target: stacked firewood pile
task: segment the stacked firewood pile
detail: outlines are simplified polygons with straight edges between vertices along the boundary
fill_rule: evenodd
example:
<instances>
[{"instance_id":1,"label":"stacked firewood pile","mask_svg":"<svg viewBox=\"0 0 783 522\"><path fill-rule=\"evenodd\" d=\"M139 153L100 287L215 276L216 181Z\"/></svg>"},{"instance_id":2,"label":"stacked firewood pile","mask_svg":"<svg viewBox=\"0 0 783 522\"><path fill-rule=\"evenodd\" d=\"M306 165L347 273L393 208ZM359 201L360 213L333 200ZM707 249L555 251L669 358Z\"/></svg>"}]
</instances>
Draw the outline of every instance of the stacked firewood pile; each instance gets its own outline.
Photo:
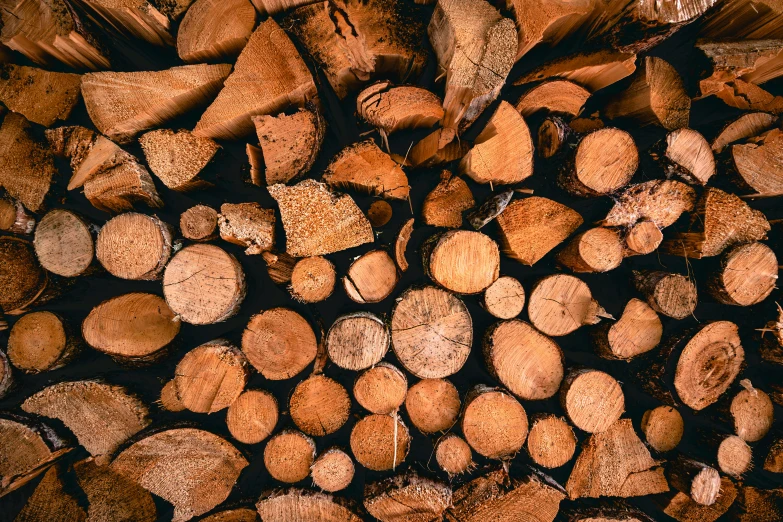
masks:
<instances>
[{"instance_id":1,"label":"stacked firewood pile","mask_svg":"<svg viewBox=\"0 0 783 522\"><path fill-rule=\"evenodd\" d=\"M2 0L0 103L0 521L53 521L392 522L648 522L783 521L783 312L777 281L783 244L783 7L778 0L324 0Z\"/></svg>"}]
</instances>

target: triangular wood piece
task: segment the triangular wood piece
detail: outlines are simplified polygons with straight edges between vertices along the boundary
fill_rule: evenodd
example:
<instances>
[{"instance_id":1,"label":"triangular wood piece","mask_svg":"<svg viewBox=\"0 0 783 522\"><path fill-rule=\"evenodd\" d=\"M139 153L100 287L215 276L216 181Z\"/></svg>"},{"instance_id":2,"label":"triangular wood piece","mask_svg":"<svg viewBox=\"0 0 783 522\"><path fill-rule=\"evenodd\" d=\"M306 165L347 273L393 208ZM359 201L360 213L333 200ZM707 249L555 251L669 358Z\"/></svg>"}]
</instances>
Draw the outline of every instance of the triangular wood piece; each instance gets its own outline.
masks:
<instances>
[{"instance_id":1,"label":"triangular wood piece","mask_svg":"<svg viewBox=\"0 0 783 522\"><path fill-rule=\"evenodd\" d=\"M255 27L256 15L253 5L247 0L196 0L188 10L177 31L177 53L185 63L195 63L229 61L233 62L245 46Z\"/></svg>"},{"instance_id":2,"label":"triangular wood piece","mask_svg":"<svg viewBox=\"0 0 783 522\"><path fill-rule=\"evenodd\" d=\"M50 468L46 473L15 520L21 522L53 521L86 522L87 515L74 496L67 491L59 468L55 466Z\"/></svg>"},{"instance_id":3,"label":"triangular wood piece","mask_svg":"<svg viewBox=\"0 0 783 522\"><path fill-rule=\"evenodd\" d=\"M659 502L665 514L680 522L714 522L727 512L736 499L738 494L736 486L728 477L722 477L720 489L717 499L712 505L708 506L697 503L686 493L678 492L672 497ZM752 522L760 522L755 517Z\"/></svg>"},{"instance_id":4,"label":"triangular wood piece","mask_svg":"<svg viewBox=\"0 0 783 522\"><path fill-rule=\"evenodd\" d=\"M21 114L31 121L47 127L59 120L67 120L80 97L80 76L75 74L46 71L38 68L5 64L0 75L0 101L10 110Z\"/></svg>"},{"instance_id":5,"label":"triangular wood piece","mask_svg":"<svg viewBox=\"0 0 783 522\"><path fill-rule=\"evenodd\" d=\"M90 118L99 131L111 139L120 143L130 142L139 132L158 127L196 107L203 106L217 94L231 70L231 64L210 65L200 64L176 67L161 71L129 72L102 72L85 74L82 81L82 92Z\"/></svg>"},{"instance_id":6,"label":"triangular wood piece","mask_svg":"<svg viewBox=\"0 0 783 522\"><path fill-rule=\"evenodd\" d=\"M51 152L46 145L34 139L30 132L30 123L21 115L14 113L9 113L5 117L0 128L0 185L13 197L20 201L28 209L36 213L42 208L44 200L50 189L53 177L57 172Z\"/></svg>"},{"instance_id":7,"label":"triangular wood piece","mask_svg":"<svg viewBox=\"0 0 783 522\"><path fill-rule=\"evenodd\" d=\"M721 82L712 81L708 83L704 82L700 85L702 94L698 99L714 95L727 105L739 109L767 112L775 114L783 113L783 97L775 95L756 85L738 78L729 81Z\"/></svg>"},{"instance_id":8,"label":"triangular wood piece","mask_svg":"<svg viewBox=\"0 0 783 522\"><path fill-rule=\"evenodd\" d=\"M407 177L402 169L389 155L384 152L371 140L366 140L343 149L332 161L323 176L323 181L333 188L346 189L353 189L390 199L406 199L410 191Z\"/></svg>"},{"instance_id":9,"label":"triangular wood piece","mask_svg":"<svg viewBox=\"0 0 783 522\"><path fill-rule=\"evenodd\" d=\"M382 81L368 87L359 93L357 100L357 114L371 125L379 129L384 137L398 130L425 128L433 127L443 116L442 102L438 96L423 88L411 86L395 86L387 81Z\"/></svg>"},{"instance_id":10,"label":"triangular wood piece","mask_svg":"<svg viewBox=\"0 0 783 522\"><path fill-rule=\"evenodd\" d=\"M593 11L594 5L594 0L532 0L506 0L505 4L512 8L519 33L519 43L516 57L517 61L535 47L540 44L554 46L571 34L574 29L578 27L586 15Z\"/></svg>"},{"instance_id":11,"label":"triangular wood piece","mask_svg":"<svg viewBox=\"0 0 783 522\"><path fill-rule=\"evenodd\" d=\"M74 0L75 4L82 8L87 17L109 34L120 32L123 36L133 39L139 39L156 46L173 46L175 42L170 30L170 20L145 0L135 0L118 2L114 0Z\"/></svg>"},{"instance_id":12,"label":"triangular wood piece","mask_svg":"<svg viewBox=\"0 0 783 522\"><path fill-rule=\"evenodd\" d=\"M573 118L578 116L591 93L579 85L567 80L552 80L543 82L531 88L520 97L515 107L524 118L539 113L564 115Z\"/></svg>"},{"instance_id":13,"label":"triangular wood piece","mask_svg":"<svg viewBox=\"0 0 783 522\"><path fill-rule=\"evenodd\" d=\"M525 74L515 81L513 85L521 85L532 82L556 77L570 80L594 92L614 83L632 74L635 70L636 55L632 53L623 53L618 51L603 50L595 52L568 56L544 64Z\"/></svg>"},{"instance_id":14,"label":"triangular wood piece","mask_svg":"<svg viewBox=\"0 0 783 522\"><path fill-rule=\"evenodd\" d=\"M698 49L702 51L713 64L713 71L710 77L700 80L701 92L710 91L710 84L714 82L720 83L739 78L747 82L759 85L783 75L783 40L721 41L698 40L695 45Z\"/></svg>"},{"instance_id":15,"label":"triangular wood piece","mask_svg":"<svg viewBox=\"0 0 783 522\"><path fill-rule=\"evenodd\" d=\"M348 504L343 499L320 492L294 488L282 491L277 490L263 493L256 504L256 508L264 522L307 522L317 520L339 522L359 522L363 520L357 516Z\"/></svg>"},{"instance_id":16,"label":"triangular wood piece","mask_svg":"<svg viewBox=\"0 0 783 522\"><path fill-rule=\"evenodd\" d=\"M75 473L80 487L87 497L89 503L88 516L90 521L117 521L154 522L157 518L157 511L152 495L144 488L113 471L110 467L101 464L95 459L89 458L74 464Z\"/></svg>"},{"instance_id":17,"label":"triangular wood piece","mask_svg":"<svg viewBox=\"0 0 783 522\"><path fill-rule=\"evenodd\" d=\"M144 152L147 163L154 174L169 188L179 191L185 191L208 187L212 184L199 178L199 174L214 158L220 148L212 139L194 136L189 130L172 131L167 128L146 133L139 138L139 142Z\"/></svg>"}]
</instances>

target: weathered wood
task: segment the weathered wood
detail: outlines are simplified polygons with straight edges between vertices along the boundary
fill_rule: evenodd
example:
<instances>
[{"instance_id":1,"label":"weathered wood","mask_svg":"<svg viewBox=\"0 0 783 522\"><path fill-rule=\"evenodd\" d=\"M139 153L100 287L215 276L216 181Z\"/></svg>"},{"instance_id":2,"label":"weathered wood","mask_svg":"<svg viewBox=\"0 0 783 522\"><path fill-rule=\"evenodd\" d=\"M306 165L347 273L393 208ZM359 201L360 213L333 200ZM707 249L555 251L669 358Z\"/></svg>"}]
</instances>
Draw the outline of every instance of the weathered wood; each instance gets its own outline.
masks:
<instances>
[{"instance_id":1,"label":"weathered wood","mask_svg":"<svg viewBox=\"0 0 783 522\"><path fill-rule=\"evenodd\" d=\"M380 81L362 90L357 97L357 114L368 123L379 130L385 142L390 134L402 130L426 128L432 127L442 119L444 112L442 106L442 101L438 96L423 88L411 86L394 86L390 81Z\"/></svg>"},{"instance_id":2,"label":"weathered wood","mask_svg":"<svg viewBox=\"0 0 783 522\"><path fill-rule=\"evenodd\" d=\"M316 357L317 348L315 335L307 320L296 312L288 308L276 307L261 312L251 317L242 337L242 349L251 364L266 378L272 380L282 380L290 378L304 370Z\"/></svg>"},{"instance_id":3,"label":"weathered wood","mask_svg":"<svg viewBox=\"0 0 783 522\"><path fill-rule=\"evenodd\" d=\"M57 172L54 163L51 151L31 134L31 124L22 116L15 113L9 113L4 118L0 127L0 184L10 196L18 200L30 211L37 212L43 209L45 199L49 193L54 176Z\"/></svg>"},{"instance_id":4,"label":"weathered wood","mask_svg":"<svg viewBox=\"0 0 783 522\"><path fill-rule=\"evenodd\" d=\"M36 229L33 243L37 257L43 268L55 274L65 277L73 277L83 275L89 271L93 261L95 244L94 238L96 227L86 219L72 211L61 209L57 209L49 212L41 219Z\"/></svg>"},{"instance_id":5,"label":"weathered wood","mask_svg":"<svg viewBox=\"0 0 783 522\"><path fill-rule=\"evenodd\" d=\"M385 322L375 315L368 312L356 312L339 316L328 330L326 338L326 345L330 360L340 367L349 370L362 370L370 367L381 361L388 350L391 337Z\"/></svg>"},{"instance_id":6,"label":"weathered wood","mask_svg":"<svg viewBox=\"0 0 783 522\"><path fill-rule=\"evenodd\" d=\"M234 204L225 203L221 206L218 218L218 223L221 239L230 243L245 247L245 255L255 255L273 249L275 242L275 219L274 210L263 208L256 202Z\"/></svg>"},{"instance_id":7,"label":"weathered wood","mask_svg":"<svg viewBox=\"0 0 783 522\"><path fill-rule=\"evenodd\" d=\"M311 476L315 485L324 491L330 492L334 492L342 490L348 487L352 481L354 476L355 468L352 458L346 453L338 448L330 448L319 455L316 459L311 467Z\"/></svg>"},{"instance_id":8,"label":"weathered wood","mask_svg":"<svg viewBox=\"0 0 783 522\"><path fill-rule=\"evenodd\" d=\"M327 167L322 179L328 186L338 189L351 189L388 199L405 199L409 198L410 188L407 177L402 169L389 155L384 152L371 140L365 140L345 148L333 158Z\"/></svg>"},{"instance_id":9,"label":"weathered wood","mask_svg":"<svg viewBox=\"0 0 783 522\"><path fill-rule=\"evenodd\" d=\"M524 289L517 279L510 276L501 276L491 285L486 289L483 296L482 305L490 314L499 319L512 319L518 316L524 307L525 303L525 293Z\"/></svg>"},{"instance_id":10,"label":"weathered wood","mask_svg":"<svg viewBox=\"0 0 783 522\"><path fill-rule=\"evenodd\" d=\"M52 72L32 67L4 64L0 70L0 101L10 110L22 115L30 121L48 127L52 125L59 120L67 120L80 98L80 88L81 78L78 74ZM42 98L46 98L46 103L42 103Z\"/></svg>"},{"instance_id":11,"label":"weathered wood","mask_svg":"<svg viewBox=\"0 0 783 522\"><path fill-rule=\"evenodd\" d=\"M190 131L184 130L174 131L165 129L148 132L139 137L139 141L150 169L168 188L179 191L186 191L207 188L212 185L207 181L199 178L199 174L214 160L220 148L212 139L194 136Z\"/></svg>"},{"instance_id":12,"label":"weathered wood","mask_svg":"<svg viewBox=\"0 0 783 522\"><path fill-rule=\"evenodd\" d=\"M658 313L677 319L683 319L693 313L697 304L697 291L694 282L689 278L680 274L658 271L633 271L634 286L646 299L649 306Z\"/></svg>"},{"instance_id":13,"label":"weathered wood","mask_svg":"<svg viewBox=\"0 0 783 522\"><path fill-rule=\"evenodd\" d=\"M220 1L216 0L196 0L186 12L178 28L176 44L178 56L186 63L210 62L235 60L246 44L255 26L256 14L253 5L247 0Z\"/></svg>"}]
</instances>

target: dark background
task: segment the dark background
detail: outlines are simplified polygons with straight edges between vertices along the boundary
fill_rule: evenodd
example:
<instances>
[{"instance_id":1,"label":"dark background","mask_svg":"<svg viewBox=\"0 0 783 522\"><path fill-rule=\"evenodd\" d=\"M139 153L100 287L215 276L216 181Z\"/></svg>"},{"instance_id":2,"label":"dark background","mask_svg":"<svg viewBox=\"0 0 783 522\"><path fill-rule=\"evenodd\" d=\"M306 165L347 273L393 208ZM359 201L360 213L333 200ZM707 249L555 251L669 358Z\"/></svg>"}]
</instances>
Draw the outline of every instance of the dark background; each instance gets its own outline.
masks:
<instances>
[{"instance_id":1,"label":"dark background","mask_svg":"<svg viewBox=\"0 0 783 522\"><path fill-rule=\"evenodd\" d=\"M391 202L395 213L390 223L376 230L376 243L327 256L343 276L353 258L369 250L393 245L399 227L412 215L418 219L408 249L409 270L403 273L392 295L377 305L359 305L348 299L339 282L331 298L314 306L300 305L269 279L262 256L246 256L241 248L219 240L213 242L235 255L245 269L248 291L239 313L223 323L197 327L184 323L172 354L164 361L143 369L121 366L107 356L88 349L64 368L32 376L14 371L15 387L0 402L0 410L19 413L22 400L52 383L90 378L123 385L150 406L152 425L141 434L184 423L201 427L231 440L250 460L227 501L217 509L253 504L263 490L284 486L270 478L263 465L264 442L247 446L232 440L225 424L225 411L209 415L164 412L155 402L164 383L173 377L175 365L188 350L215 338L227 338L239 347L242 332L251 315L275 306L289 306L307 318L318 334L318 317L327 329L340 314L366 309L388 319L395 298L412 285L432 283L421 271L420 244L438 230L418 222L424 197L438 182L440 169L405 169L410 182L413 215L407 202ZM761 304L746 308L719 305L704 292L706 276L715 268L717 259L689 260L656 254L627 258L619 268L606 274L578 274L591 288L594 297L612 316L619 317L628 299L638 296L631 283L632 269L664 270L693 275L700 293L699 304L693 316L679 322L662 316L665 337L714 319L737 322L746 354L746 367L728 392L731 396L739 390L738 380L749 377L755 386L766 391L783 380L781 368L759 360L757 330L776 316L775 301L782 299L778 290ZM223 155L205 174L216 181L214 188L190 193L171 192L156 179L156 186L165 204L165 209L142 209L177 227L180 213L199 202L218 208L222 203L256 201L269 208L277 207L265 189L248 184L244 143L224 143ZM584 327L569 335L555 339L564 351L566 368L585 366L609 372L623 384L628 415L638 432L642 413L661 404L641 391L635 377L643 361L607 361L596 356L589 335L591 327ZM67 295L41 308L59 313L78 326L94 306L111 297L135 291L163 294L160 281L125 281L101 272L78 280ZM339 103L321 73L316 74L329 128L321 155L310 175L317 179L335 152L363 137L372 137L380 144L377 133L355 122L355 95ZM648 53L665 58L679 70L691 95L698 93L696 82L709 66L693 45L699 26L696 22ZM519 185L572 207L584 217L582 231L603 217L612 205L612 198L577 199L554 187L554 167L537 159L534 176ZM460 389L461 398L475 384L498 384L488 373L479 348L483 333L496 320L479 306L480 296L463 296L474 321L474 346L466 365L449 379ZM694 435L702 429L731 433L732 425L715 404L696 414L684 406L679 409L685 420L685 436L678 450L710 462ZM178 64L174 54L152 50L117 39L113 44L119 69L159 69ZM396 473L411 468L420 473L449 480L438 468L432 451L436 437L424 436L411 424L403 407L401 414L412 435L411 452ZM729 121L741 113L713 99L694 103L690 124L710 139ZM63 191L71 170L61 161L61 175L49 206L75 209L101 225L112 216L94 209L81 193ZM287 413L287 400L295 385L309 375L312 367L287 381L267 381L254 372L247 387L271 390L280 404L281 414L277 430L294 426ZM539 277L556 272L554 250L531 269L503 256L500 273L518 278L528 292ZM510 86L520 73L552 57L577 50L575 46L561 45L554 51L534 51L515 66L500 98L514 104L524 89ZM743 483L764 488L781 486L781 479L762 470L771 433L754 445L754 467ZM319 453L335 444L347 449L351 427L366 413L354 402L351 419L336 433L315 439ZM394 474L367 471L358 464L351 487L337 494L361 504L364 484ZM36 485L37 480L0 500L0 520L12 520ZM611 122L633 133L641 152L666 135L662 128L640 128L629 122ZM773 220L783 218L783 209L778 198L745 200ZM585 110L586 115L598 110L608 98L629 84L628 78L592 96ZM390 139L392 151L404 155L410 145L429 132L402 132ZM563 413L556 397L542 401L522 401L527 413L545 412ZM443 83L433 84L436 68L433 55L422 77L409 80L443 95ZM671 520L656 507L652 496L628 500L656 520ZM327 363L325 374L338 380L350 391L357 374ZM633 183L662 177L660 169L644 160ZM473 454L479 468L474 474L453 479L454 488L496 464ZM478 204L491 194L490 188L467 180ZM547 471L561 484L565 484L575 459L561 468ZM496 101L462 139L472 139L497 106ZM171 128L193 128L201 109L171 124ZM91 126L82 102L68 122ZM512 475L521 471L529 459L523 450L511 462ZM780 225L774 226L769 243L781 258ZM172 507L157 497L160 521L171 519ZM352 193L359 206L366 211L374 198ZM775 405L777 434L781 433L783 409ZM763 86L775 94L783 93L779 80ZM278 248L284 249L284 233L278 215ZM66 459L71 462L89 455L79 448ZM723 184L727 174L722 168L710 184ZM86 500L69 474L73 491L86 507ZM494 221L481 231L498 239ZM70 434L58 421L45 420L62 434ZM687 226L687 215L665 233ZM432 8L418 8L425 25ZM534 137L540 119L528 119ZM402 368L390 350L385 360ZM126 148L143 159L137 143ZM5 346L9 330L0 333L0 345ZM578 505L593 505L595 500L580 499ZM581 443L587 434L575 430ZM296 486L312 487L309 479ZM418 380L408 373L409 386ZM565 500L560 509L577 503ZM316 64L305 58L315 73ZM421 44L429 48L425 33ZM665 461L669 455L652 455ZM526 308L519 317L527 320ZM456 164L446 166L456 173ZM10 325L18 318L8 317Z\"/></svg>"}]
</instances>

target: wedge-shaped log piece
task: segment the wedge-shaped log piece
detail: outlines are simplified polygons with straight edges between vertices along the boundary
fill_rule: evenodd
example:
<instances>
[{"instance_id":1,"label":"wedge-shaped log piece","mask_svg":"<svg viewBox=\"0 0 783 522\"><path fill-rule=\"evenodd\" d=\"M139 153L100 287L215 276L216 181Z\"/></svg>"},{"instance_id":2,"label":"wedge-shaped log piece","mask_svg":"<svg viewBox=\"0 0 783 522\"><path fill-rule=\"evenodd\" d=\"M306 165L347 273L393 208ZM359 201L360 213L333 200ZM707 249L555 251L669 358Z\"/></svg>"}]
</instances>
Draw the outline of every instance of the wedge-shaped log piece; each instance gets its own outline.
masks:
<instances>
[{"instance_id":1,"label":"wedge-shaped log piece","mask_svg":"<svg viewBox=\"0 0 783 522\"><path fill-rule=\"evenodd\" d=\"M730 157L729 166L735 175L735 179L743 189L766 196L775 196L783 194L783 132L779 129L772 129L757 137L752 138L745 143L732 145L729 152Z\"/></svg>"},{"instance_id":2,"label":"wedge-shaped log piece","mask_svg":"<svg viewBox=\"0 0 783 522\"><path fill-rule=\"evenodd\" d=\"M523 75L515 81L513 85L521 85L536 81L554 78L561 78L569 80L585 88L591 92L597 91L633 74L636 69L636 55L632 53L626 53L610 50L601 50L588 53L582 53L560 58L544 64Z\"/></svg>"},{"instance_id":3,"label":"wedge-shaped log piece","mask_svg":"<svg viewBox=\"0 0 783 522\"><path fill-rule=\"evenodd\" d=\"M706 91L702 91L702 96L696 99L703 98L707 96L714 95L727 105L742 110L762 111L775 114L779 114L783 112L783 97L775 95L756 85L738 78L733 80L719 83L713 83L709 86L710 90Z\"/></svg>"},{"instance_id":4,"label":"wedge-shaped log piece","mask_svg":"<svg viewBox=\"0 0 783 522\"><path fill-rule=\"evenodd\" d=\"M724 83L737 79L759 85L783 75L783 40L720 41L701 40L696 42L696 47L704 53L714 66L711 76L700 80L699 85L703 96L720 89Z\"/></svg>"},{"instance_id":5,"label":"wedge-shaped log piece","mask_svg":"<svg viewBox=\"0 0 783 522\"><path fill-rule=\"evenodd\" d=\"M305 180L294 186L274 185L269 188L269 192L278 203L284 228L286 233L286 252L296 257L308 257L336 252L374 241L374 237L370 223L350 196L333 194L325 184L310 180Z\"/></svg>"},{"instance_id":6,"label":"wedge-shaped log piece","mask_svg":"<svg viewBox=\"0 0 783 522\"><path fill-rule=\"evenodd\" d=\"M274 247L275 237L275 219L274 210L261 208L260 204L252 202L253 203L223 204L218 219L221 239L240 246L246 247L245 253L249 255L259 254Z\"/></svg>"},{"instance_id":7,"label":"wedge-shaped log piece","mask_svg":"<svg viewBox=\"0 0 783 522\"><path fill-rule=\"evenodd\" d=\"M306 5L316 3L320 0L252 0L257 11L262 15L267 16L271 16Z\"/></svg>"},{"instance_id":8,"label":"wedge-shaped log piece","mask_svg":"<svg viewBox=\"0 0 783 522\"><path fill-rule=\"evenodd\" d=\"M241 471L249 463L234 446L222 438L209 432L191 428L181 428L161 431L136 442L121 452L111 464L111 469L174 505L174 521L181 522L210 511L227 498Z\"/></svg>"},{"instance_id":9,"label":"wedge-shaped log piece","mask_svg":"<svg viewBox=\"0 0 783 522\"><path fill-rule=\"evenodd\" d=\"M307 522L318 520L341 522L361 522L361 520L343 499L319 492L293 488L285 491L276 491L263 493L256 504L256 509L265 522Z\"/></svg>"},{"instance_id":10,"label":"wedge-shaped log piece","mask_svg":"<svg viewBox=\"0 0 783 522\"><path fill-rule=\"evenodd\" d=\"M93 457L76 463L74 467L79 486L87 497L89 503L88 512L88 520L103 520L108 521L133 520L139 522L154 522L157 518L157 510L152 496L147 490L108 467L100 464Z\"/></svg>"},{"instance_id":11,"label":"wedge-shaped log piece","mask_svg":"<svg viewBox=\"0 0 783 522\"><path fill-rule=\"evenodd\" d=\"M410 189L407 177L401 167L389 155L384 152L371 140L365 140L344 149L332 159L323 176L323 181L332 188L345 189L352 189L389 199L407 199Z\"/></svg>"},{"instance_id":12,"label":"wedge-shaped log piece","mask_svg":"<svg viewBox=\"0 0 783 522\"><path fill-rule=\"evenodd\" d=\"M518 49L516 55L517 61L535 47L540 44L554 46L567 37L581 24L583 18L593 10L594 0L559 0L555 1L539 0L506 0L506 6L512 9L517 26L519 35Z\"/></svg>"},{"instance_id":13,"label":"wedge-shaped log piece","mask_svg":"<svg viewBox=\"0 0 783 522\"><path fill-rule=\"evenodd\" d=\"M371 80L383 78L402 83L411 78L416 78L424 67L427 57L422 41L424 37L423 13L420 8L402 0L337 0L328 2L324 1L298 8L286 20L286 25L320 66L332 88L341 100Z\"/></svg>"},{"instance_id":14,"label":"wedge-shaped log piece","mask_svg":"<svg viewBox=\"0 0 783 522\"><path fill-rule=\"evenodd\" d=\"M687 494L682 492L678 492L673 496L661 499L659 502L665 514L673 518L679 522L714 522L727 512L737 497L737 489L731 480L726 477L721 477L720 491L716 500L711 506L705 506L696 502Z\"/></svg>"},{"instance_id":15,"label":"wedge-shaped log piece","mask_svg":"<svg viewBox=\"0 0 783 522\"><path fill-rule=\"evenodd\" d=\"M187 11L177 31L177 53L184 62L189 63L224 61L234 61L243 49L254 29L256 18L255 9L249 0L196 0Z\"/></svg>"},{"instance_id":16,"label":"wedge-shaped log piece","mask_svg":"<svg viewBox=\"0 0 783 522\"><path fill-rule=\"evenodd\" d=\"M366 485L364 492L364 506L372 516L382 522L391 522L403 519L412 522L423 522L439 519L447 508L451 505L452 494L451 487L444 483L421 477L414 472L410 472Z\"/></svg>"},{"instance_id":17,"label":"wedge-shaped log piece","mask_svg":"<svg viewBox=\"0 0 783 522\"><path fill-rule=\"evenodd\" d=\"M521 182L533 174L533 144L528 127L520 113L509 102L502 101L482 131L477 137L474 146L462 159L459 165L459 171L479 183L510 184Z\"/></svg>"},{"instance_id":18,"label":"wedge-shaped log piece","mask_svg":"<svg viewBox=\"0 0 783 522\"><path fill-rule=\"evenodd\" d=\"M453 140L452 138L443 145L441 143L442 137L450 132L446 129L437 129L417 143L410 151L408 158L408 163L415 167L430 167L447 163L462 158L468 151L470 147L467 142L460 140Z\"/></svg>"},{"instance_id":19,"label":"wedge-shaped log piece","mask_svg":"<svg viewBox=\"0 0 783 522\"><path fill-rule=\"evenodd\" d=\"M678 176L690 184L699 185L706 185L709 180L716 172L715 158L708 142L699 132L688 128L679 128L667 134L666 138L653 147L650 152L653 159L662 166L667 177Z\"/></svg>"},{"instance_id":20,"label":"wedge-shaped log piece","mask_svg":"<svg viewBox=\"0 0 783 522\"><path fill-rule=\"evenodd\" d=\"M23 508L14 520L21 522L32 521L62 521L83 522L87 521L87 515L74 496L66 489L62 474L63 472L57 465L48 469L43 478L39 483Z\"/></svg>"},{"instance_id":21,"label":"wedge-shaped log piece","mask_svg":"<svg viewBox=\"0 0 783 522\"><path fill-rule=\"evenodd\" d=\"M550 199L534 196L513 202L507 206L504 212L497 217L504 252L512 258L524 264L531 266L538 261L575 231L583 222L582 217L575 211L564 205Z\"/></svg>"},{"instance_id":22,"label":"wedge-shaped log piece","mask_svg":"<svg viewBox=\"0 0 783 522\"><path fill-rule=\"evenodd\" d=\"M590 95L589 91L578 85L568 80L553 80L544 82L530 89L520 97L515 107L524 118L540 112L551 113L574 117L578 116Z\"/></svg>"},{"instance_id":23,"label":"wedge-shaped log piece","mask_svg":"<svg viewBox=\"0 0 783 522\"><path fill-rule=\"evenodd\" d=\"M195 136L190 131L184 130L174 131L165 129L148 132L139 137L139 142L143 150L147 163L154 174L169 188L179 191L208 188L211 184L197 177L201 172L215 157L220 148L212 139Z\"/></svg>"},{"instance_id":24,"label":"wedge-shaped log piece","mask_svg":"<svg viewBox=\"0 0 783 522\"><path fill-rule=\"evenodd\" d=\"M470 189L465 181L457 176L453 176L449 171L445 170L441 172L439 184L426 196L422 208L422 214L425 224L439 227L454 228L460 228L463 222L463 212L475 207L475 200Z\"/></svg>"},{"instance_id":25,"label":"wedge-shaped log piece","mask_svg":"<svg viewBox=\"0 0 783 522\"><path fill-rule=\"evenodd\" d=\"M253 132L252 116L278 113L292 106L304 106L305 102L315 97L316 90L311 74L287 34L271 17L259 25L238 57L233 72L225 81L225 85L213 103L208 107L195 127L194 132L197 136L231 140L243 138Z\"/></svg>"},{"instance_id":26,"label":"wedge-shaped log piece","mask_svg":"<svg viewBox=\"0 0 783 522\"><path fill-rule=\"evenodd\" d=\"M308 103L306 107L291 115L282 114L277 116L260 115L252 118L263 154L264 170L251 180L257 185L273 185L279 183L287 183L300 177L309 171L317 157L324 139L325 131L325 122L318 108L312 103Z\"/></svg>"},{"instance_id":27,"label":"wedge-shaped log piece","mask_svg":"<svg viewBox=\"0 0 783 522\"><path fill-rule=\"evenodd\" d=\"M146 0L125 0L118 2L111 0L75 0L76 5L83 9L89 19L108 33L117 32L128 38L142 40L154 46L167 46L174 45L175 41L171 33L169 19Z\"/></svg>"},{"instance_id":28,"label":"wedge-shaped log piece","mask_svg":"<svg viewBox=\"0 0 783 522\"><path fill-rule=\"evenodd\" d=\"M51 151L45 144L40 142L32 136L30 123L21 115L14 113L9 113L4 118L0 127L0 187L4 188L9 195L18 200L30 211L37 212L42 209L45 198L49 192L53 177L57 173Z\"/></svg>"},{"instance_id":29,"label":"wedge-shaped log piece","mask_svg":"<svg viewBox=\"0 0 783 522\"><path fill-rule=\"evenodd\" d=\"M435 125L443 116L442 102L438 96L423 88L411 86L394 86L390 81L382 81L368 87L359 93L357 100L357 112L362 119L378 129L385 137L399 130L429 128Z\"/></svg>"},{"instance_id":30,"label":"wedge-shaped log piece","mask_svg":"<svg viewBox=\"0 0 783 522\"><path fill-rule=\"evenodd\" d=\"M231 71L230 64L207 65L200 64L175 67L161 71L129 72L105 72L85 74L82 79L82 94L91 120L101 133L120 143L127 143L142 131L161 126L195 108L205 106L218 92Z\"/></svg>"},{"instance_id":31,"label":"wedge-shaped log piece","mask_svg":"<svg viewBox=\"0 0 783 522\"><path fill-rule=\"evenodd\" d=\"M619 319L614 324L605 323L595 331L593 336L597 352L600 356L609 359L616 359L629 360L653 349L660 343L663 332L663 327L660 319L655 311L643 301L634 298L628 301Z\"/></svg>"},{"instance_id":32,"label":"wedge-shaped log piece","mask_svg":"<svg viewBox=\"0 0 783 522\"><path fill-rule=\"evenodd\" d=\"M773 0L737 0L729 2L722 3L706 17L700 31L700 35L712 39L758 39L783 38L783 5Z\"/></svg>"},{"instance_id":33,"label":"wedge-shaped log piece","mask_svg":"<svg viewBox=\"0 0 783 522\"><path fill-rule=\"evenodd\" d=\"M31 121L47 127L52 125L58 120L64 120L68 118L80 97L80 87L81 77L76 74L52 72L32 67L20 66L5 63L0 70L0 101L10 110L21 114Z\"/></svg>"},{"instance_id":34,"label":"wedge-shaped log piece","mask_svg":"<svg viewBox=\"0 0 783 522\"><path fill-rule=\"evenodd\" d=\"M682 182L671 180L653 180L630 186L618 197L614 205L601 224L612 227L617 226L630 227L641 221L650 221L662 229L671 225L680 217L682 213L692 211L696 202L696 195L694 190Z\"/></svg>"},{"instance_id":35,"label":"wedge-shaped log piece","mask_svg":"<svg viewBox=\"0 0 783 522\"><path fill-rule=\"evenodd\" d=\"M771 129L777 120L774 115L762 112L753 112L741 116L728 123L712 141L711 146L712 150L717 154L721 153L726 147L735 143L761 134Z\"/></svg>"},{"instance_id":36,"label":"wedge-shaped log piece","mask_svg":"<svg viewBox=\"0 0 783 522\"><path fill-rule=\"evenodd\" d=\"M4 288L0 296L0 308L5 314L16 315L23 313L26 308L31 306L43 296L50 283L47 273L41 266L38 261L32 244L25 240L4 234L0 239L0 265L3 269L0 273L0 287Z\"/></svg>"},{"instance_id":37,"label":"wedge-shaped log piece","mask_svg":"<svg viewBox=\"0 0 783 522\"><path fill-rule=\"evenodd\" d=\"M445 113L441 123L442 128L438 148L442 148L453 140L455 136L470 125L499 94L514 63L517 52L518 37L513 21L503 17L490 3L480 0L439 0L428 27L429 38L437 56L440 69L446 76L446 87L443 105Z\"/></svg>"},{"instance_id":38,"label":"wedge-shaped log piece","mask_svg":"<svg viewBox=\"0 0 783 522\"><path fill-rule=\"evenodd\" d=\"M566 486L570 498L575 499L584 497L595 498L607 496L620 497L642 496L666 492L669 488L662 468L657 467L659 463L652 458L649 451L635 432L630 419L619 419L606 431L594 434L584 443L582 451L577 459Z\"/></svg>"},{"instance_id":39,"label":"wedge-shaped log piece","mask_svg":"<svg viewBox=\"0 0 783 522\"><path fill-rule=\"evenodd\" d=\"M112 454L121 444L150 424L147 407L137 398L129 394L121 387L93 381L61 382L48 387L26 399L21 407L26 412L59 419L73 432L81 445L94 456L107 456Z\"/></svg>"}]
</instances>

